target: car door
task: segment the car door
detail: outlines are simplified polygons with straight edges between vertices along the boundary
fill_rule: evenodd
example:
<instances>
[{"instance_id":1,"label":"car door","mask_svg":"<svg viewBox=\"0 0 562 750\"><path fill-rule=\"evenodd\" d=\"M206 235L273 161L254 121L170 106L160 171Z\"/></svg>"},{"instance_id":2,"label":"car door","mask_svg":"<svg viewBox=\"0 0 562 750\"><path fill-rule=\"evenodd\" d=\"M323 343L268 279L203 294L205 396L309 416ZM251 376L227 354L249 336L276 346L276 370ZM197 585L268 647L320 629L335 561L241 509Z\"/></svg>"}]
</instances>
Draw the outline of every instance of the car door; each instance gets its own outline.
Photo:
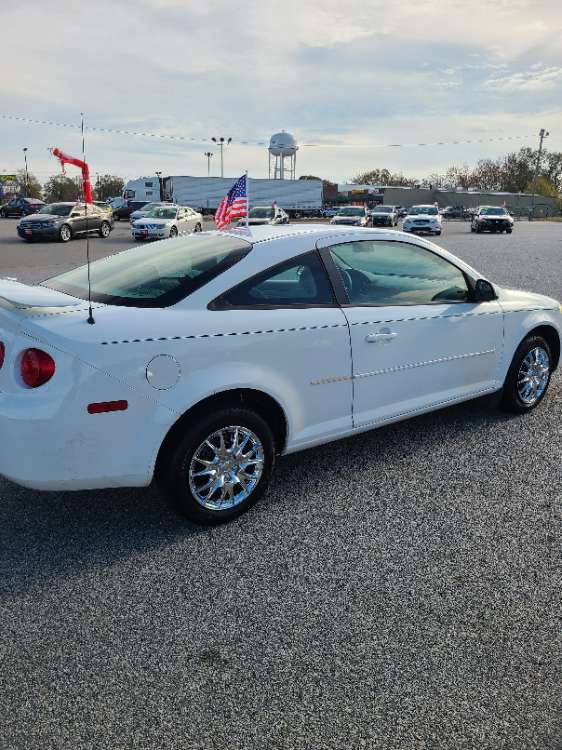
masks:
<instances>
[{"instance_id":1,"label":"car door","mask_svg":"<svg viewBox=\"0 0 562 750\"><path fill-rule=\"evenodd\" d=\"M76 204L72 209L69 218L69 222L71 226L73 234L80 234L86 231L86 220L85 209L83 204Z\"/></svg>"},{"instance_id":2,"label":"car door","mask_svg":"<svg viewBox=\"0 0 562 750\"><path fill-rule=\"evenodd\" d=\"M256 335L230 337L226 351L223 339L216 339L217 357L223 357L228 350L228 365L234 367L241 363L258 375L267 371L273 381L282 380L288 387L294 409L290 427L290 451L352 431L352 397L351 356L348 325L345 316L336 301L325 268L320 259L318 252L314 250L278 264L227 291L209 305L209 309L217 312L216 330L235 331L255 331Z\"/></svg>"},{"instance_id":3,"label":"car door","mask_svg":"<svg viewBox=\"0 0 562 750\"><path fill-rule=\"evenodd\" d=\"M176 223L179 234L186 233L189 231L189 222L188 218L187 209L183 208L179 208L177 212L177 216Z\"/></svg>"},{"instance_id":4,"label":"car door","mask_svg":"<svg viewBox=\"0 0 562 750\"><path fill-rule=\"evenodd\" d=\"M401 241L369 239L338 244L322 250L325 262L332 265L335 280L341 284L346 300L344 310L350 326L353 363L354 398L354 426L359 427L392 419L496 390L500 387L498 372L503 343L503 315L498 301L472 302L468 280L464 273L446 258L422 246Z\"/></svg>"},{"instance_id":5,"label":"car door","mask_svg":"<svg viewBox=\"0 0 562 750\"><path fill-rule=\"evenodd\" d=\"M94 205L90 204L87 207L87 225L84 221L85 229L90 232L93 231L99 231L101 224L102 214L100 208Z\"/></svg>"}]
</instances>

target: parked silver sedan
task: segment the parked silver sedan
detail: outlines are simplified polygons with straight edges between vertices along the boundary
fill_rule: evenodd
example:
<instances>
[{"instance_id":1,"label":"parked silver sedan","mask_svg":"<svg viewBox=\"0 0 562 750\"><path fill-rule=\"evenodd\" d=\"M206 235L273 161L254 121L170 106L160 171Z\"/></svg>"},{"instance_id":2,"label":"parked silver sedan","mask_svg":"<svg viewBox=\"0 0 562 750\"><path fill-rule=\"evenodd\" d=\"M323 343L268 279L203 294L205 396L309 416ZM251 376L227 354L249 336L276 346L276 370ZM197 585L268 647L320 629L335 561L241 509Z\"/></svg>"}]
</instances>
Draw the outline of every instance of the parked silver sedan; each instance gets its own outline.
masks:
<instances>
[{"instance_id":1,"label":"parked silver sedan","mask_svg":"<svg viewBox=\"0 0 562 750\"><path fill-rule=\"evenodd\" d=\"M189 233L202 231L203 218L201 214L188 207L174 205L158 206L151 210L147 216L136 221L132 225L132 236L135 241L167 238Z\"/></svg>"}]
</instances>

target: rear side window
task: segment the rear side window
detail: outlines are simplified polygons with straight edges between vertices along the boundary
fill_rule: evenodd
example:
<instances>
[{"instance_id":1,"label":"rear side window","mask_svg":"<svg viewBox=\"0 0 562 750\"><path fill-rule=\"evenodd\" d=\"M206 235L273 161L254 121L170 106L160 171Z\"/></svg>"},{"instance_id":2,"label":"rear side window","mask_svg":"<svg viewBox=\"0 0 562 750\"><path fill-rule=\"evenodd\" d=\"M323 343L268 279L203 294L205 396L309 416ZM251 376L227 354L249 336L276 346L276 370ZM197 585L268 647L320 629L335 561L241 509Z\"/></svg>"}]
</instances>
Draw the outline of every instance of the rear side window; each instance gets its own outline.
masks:
<instances>
[{"instance_id":1,"label":"rear side window","mask_svg":"<svg viewBox=\"0 0 562 750\"><path fill-rule=\"evenodd\" d=\"M226 235L198 235L184 237L181 241L166 241L140 248L133 248L91 264L92 301L109 304L136 307L166 307L179 302L245 257L253 246L249 242ZM87 267L83 266L43 282L44 286L84 299L88 299Z\"/></svg>"},{"instance_id":2,"label":"rear side window","mask_svg":"<svg viewBox=\"0 0 562 750\"><path fill-rule=\"evenodd\" d=\"M313 251L275 266L228 291L212 303L211 309L307 306L329 306L334 304L333 292L323 264L317 252Z\"/></svg>"}]
</instances>

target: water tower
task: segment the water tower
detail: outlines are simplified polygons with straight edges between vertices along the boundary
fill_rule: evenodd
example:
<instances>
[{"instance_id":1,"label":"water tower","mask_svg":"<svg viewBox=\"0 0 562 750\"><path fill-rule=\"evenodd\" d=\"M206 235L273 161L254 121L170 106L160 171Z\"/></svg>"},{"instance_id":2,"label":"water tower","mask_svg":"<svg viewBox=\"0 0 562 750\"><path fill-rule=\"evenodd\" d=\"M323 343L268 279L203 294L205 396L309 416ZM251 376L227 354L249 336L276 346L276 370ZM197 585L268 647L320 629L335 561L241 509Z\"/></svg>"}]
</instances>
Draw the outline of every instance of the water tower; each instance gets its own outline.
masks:
<instances>
[{"instance_id":1,"label":"water tower","mask_svg":"<svg viewBox=\"0 0 562 750\"><path fill-rule=\"evenodd\" d=\"M296 154L298 146L293 135L284 131L282 131L271 136L269 148L269 177L272 178L272 160L273 162L273 179L296 179Z\"/></svg>"}]
</instances>

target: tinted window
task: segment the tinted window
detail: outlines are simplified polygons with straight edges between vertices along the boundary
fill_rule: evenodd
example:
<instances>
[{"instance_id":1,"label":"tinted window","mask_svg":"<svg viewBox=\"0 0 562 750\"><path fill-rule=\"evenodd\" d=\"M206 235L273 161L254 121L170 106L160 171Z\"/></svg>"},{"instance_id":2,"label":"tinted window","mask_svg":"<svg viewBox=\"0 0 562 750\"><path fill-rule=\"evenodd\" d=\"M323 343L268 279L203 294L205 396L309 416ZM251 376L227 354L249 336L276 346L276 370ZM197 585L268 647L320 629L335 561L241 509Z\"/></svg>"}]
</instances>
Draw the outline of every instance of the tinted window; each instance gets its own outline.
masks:
<instances>
[{"instance_id":1,"label":"tinted window","mask_svg":"<svg viewBox=\"0 0 562 750\"><path fill-rule=\"evenodd\" d=\"M74 209L74 205L62 204L49 204L43 207L42 207L39 213L43 214L47 214L64 217L65 216L69 216L70 212Z\"/></svg>"},{"instance_id":2,"label":"tinted window","mask_svg":"<svg viewBox=\"0 0 562 750\"><path fill-rule=\"evenodd\" d=\"M334 246L331 250L332 257L341 274L351 305L390 305L421 304L440 301L465 301L468 297L468 289L463 273L449 262L429 251L417 246L399 242L361 241Z\"/></svg>"},{"instance_id":3,"label":"tinted window","mask_svg":"<svg viewBox=\"0 0 562 750\"><path fill-rule=\"evenodd\" d=\"M223 295L215 302L215 306L224 307L288 306L293 305L328 305L334 303L332 290L323 265L317 253L311 252L276 266L239 285Z\"/></svg>"},{"instance_id":4,"label":"tinted window","mask_svg":"<svg viewBox=\"0 0 562 750\"><path fill-rule=\"evenodd\" d=\"M160 245L130 249L91 264L92 301L110 304L139 307L165 307L176 303L195 291L243 258L251 249L251 244L243 240L226 236L197 234L186 238L181 242L167 242ZM88 299L87 267L83 266L45 281L43 285L83 299Z\"/></svg>"}]
</instances>

